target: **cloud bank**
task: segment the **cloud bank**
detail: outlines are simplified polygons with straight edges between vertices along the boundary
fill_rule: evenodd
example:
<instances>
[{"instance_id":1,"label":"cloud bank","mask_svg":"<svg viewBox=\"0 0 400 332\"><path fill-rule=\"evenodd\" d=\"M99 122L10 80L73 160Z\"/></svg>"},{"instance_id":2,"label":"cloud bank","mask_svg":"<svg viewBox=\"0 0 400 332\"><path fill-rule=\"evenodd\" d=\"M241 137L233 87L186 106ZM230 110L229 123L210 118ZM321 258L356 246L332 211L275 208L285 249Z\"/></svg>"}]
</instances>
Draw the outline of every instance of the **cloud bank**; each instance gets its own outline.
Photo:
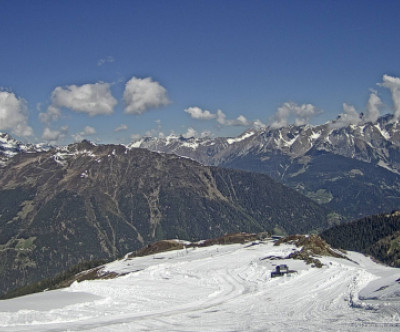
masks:
<instances>
[{"instance_id":1,"label":"cloud bank","mask_svg":"<svg viewBox=\"0 0 400 332\"><path fill-rule=\"evenodd\" d=\"M303 125L309 123L311 118L318 115L322 113L317 107L311 104L305 104L299 105L293 102L286 102L281 106L279 107L277 111L274 115L271 124L270 123L271 128L279 128L287 126L291 117L294 117L294 124L298 126Z\"/></svg>"},{"instance_id":2,"label":"cloud bank","mask_svg":"<svg viewBox=\"0 0 400 332\"><path fill-rule=\"evenodd\" d=\"M341 113L338 117L336 121L332 122L332 127L335 128L340 128L351 125L356 125L361 123L363 119L362 120L362 115L356 110L354 106L343 103L343 113Z\"/></svg>"},{"instance_id":3,"label":"cloud bank","mask_svg":"<svg viewBox=\"0 0 400 332\"><path fill-rule=\"evenodd\" d=\"M198 135L197 131L191 127L190 126L187 130L187 132L181 135L185 138L188 138L197 137Z\"/></svg>"},{"instance_id":4,"label":"cloud bank","mask_svg":"<svg viewBox=\"0 0 400 332\"><path fill-rule=\"evenodd\" d=\"M115 132L125 131L128 130L128 126L124 124L121 124L121 125L115 128L114 131Z\"/></svg>"},{"instance_id":5,"label":"cloud bank","mask_svg":"<svg viewBox=\"0 0 400 332\"><path fill-rule=\"evenodd\" d=\"M53 130L48 127L45 128L42 135L42 139L49 144L55 145L64 140L67 135L69 130L68 126L64 126L57 130Z\"/></svg>"},{"instance_id":6,"label":"cloud bank","mask_svg":"<svg viewBox=\"0 0 400 332\"><path fill-rule=\"evenodd\" d=\"M63 87L58 87L54 89L51 95L51 104L45 115L42 115L42 120L52 119L52 114L56 114L60 108L67 108L77 112L86 113L90 116L113 114L117 101L112 95L110 89L110 84L106 83L96 83L94 84L85 84L80 86L74 85Z\"/></svg>"},{"instance_id":7,"label":"cloud bank","mask_svg":"<svg viewBox=\"0 0 400 332\"><path fill-rule=\"evenodd\" d=\"M0 130L10 131L12 133L18 136L25 137L33 135L33 130L28 124L28 113L27 102L23 99L17 97L13 92L0 91Z\"/></svg>"},{"instance_id":8,"label":"cloud bank","mask_svg":"<svg viewBox=\"0 0 400 332\"><path fill-rule=\"evenodd\" d=\"M37 106L39 113L39 120L45 124L42 139L51 143L60 142L68 135L68 126L64 126L57 129L51 129L51 123L61 119L63 109L68 109L74 112L84 113L90 116L113 114L114 109L118 102L111 93L111 84L102 82L91 84L60 86L52 90L49 106L45 112L40 112L41 102ZM240 115L236 118L230 118L219 108L215 112L196 106L189 107L184 110L192 119L206 121L215 121L216 126L235 126L250 127L260 129L266 127L268 123L271 128L280 128L290 124L301 125L309 123L312 118L323 112L312 104L298 104L294 102L284 102L276 111L272 118L265 124L259 120L249 121L244 115ZM171 102L168 97L167 91L159 82L153 81L151 77L141 78L133 77L125 83L122 99L126 114L142 114L151 109L167 105ZM0 130L7 131L21 137L33 135L33 130L28 124L28 108L26 100L18 97L10 91L5 91L0 89ZM343 109L336 120L331 121L333 127L339 128L345 126L367 122L376 122L385 106L376 90L371 90L366 106L362 112L358 111L355 107L347 103L343 103ZM400 78L384 74L378 86L390 90L393 103L393 121L400 121ZM86 126L83 130L70 136L77 140L81 140L85 137L96 134L94 127ZM163 136L160 125L146 132L146 135L156 135ZM191 126L183 137L197 137L202 134L198 134ZM116 133L128 130L128 125L122 124L110 130ZM111 57L107 57L98 61L99 66L115 60Z\"/></svg>"},{"instance_id":9,"label":"cloud bank","mask_svg":"<svg viewBox=\"0 0 400 332\"><path fill-rule=\"evenodd\" d=\"M47 110L48 111L39 113L39 120L44 123L48 125L49 125L50 122L57 121L61 116L61 112L58 108L51 105L50 105Z\"/></svg>"},{"instance_id":10,"label":"cloud bank","mask_svg":"<svg viewBox=\"0 0 400 332\"><path fill-rule=\"evenodd\" d=\"M215 119L217 116L216 114L212 114L211 112L207 110L203 110L199 107L190 107L183 110L187 113L194 119L207 120Z\"/></svg>"},{"instance_id":11,"label":"cloud bank","mask_svg":"<svg viewBox=\"0 0 400 332\"><path fill-rule=\"evenodd\" d=\"M80 132L73 134L72 135L73 139L74 137L75 142L79 142L86 138L87 136L91 136L95 134L96 134L96 129L90 126L85 126L85 128Z\"/></svg>"},{"instance_id":12,"label":"cloud bank","mask_svg":"<svg viewBox=\"0 0 400 332\"><path fill-rule=\"evenodd\" d=\"M141 114L145 112L150 109L157 108L170 104L166 89L157 82L152 80L153 79L149 77L141 79L141 78L132 77L125 85L125 89L123 95L123 99L125 103L125 113L130 114Z\"/></svg>"},{"instance_id":13,"label":"cloud bank","mask_svg":"<svg viewBox=\"0 0 400 332\"><path fill-rule=\"evenodd\" d=\"M184 109L184 112L190 114L191 118L198 120L210 120L215 119L220 125L227 126L249 126L251 123L242 114L235 119L227 119L225 114L222 110L218 110L215 114L207 110L203 110L199 107L195 106Z\"/></svg>"},{"instance_id":14,"label":"cloud bank","mask_svg":"<svg viewBox=\"0 0 400 332\"><path fill-rule=\"evenodd\" d=\"M382 102L376 91L372 90L366 105L366 109L365 113L357 111L355 107L346 103L343 103L343 113L339 114L338 118L330 125L334 128L339 128L351 125L357 125L361 123L370 122L376 122L380 115L380 110L383 106Z\"/></svg>"},{"instance_id":15,"label":"cloud bank","mask_svg":"<svg viewBox=\"0 0 400 332\"><path fill-rule=\"evenodd\" d=\"M372 91L369 97L366 107L367 112L366 113L364 119L367 122L376 122L380 115L380 109L382 108L383 104L376 91Z\"/></svg>"}]
</instances>

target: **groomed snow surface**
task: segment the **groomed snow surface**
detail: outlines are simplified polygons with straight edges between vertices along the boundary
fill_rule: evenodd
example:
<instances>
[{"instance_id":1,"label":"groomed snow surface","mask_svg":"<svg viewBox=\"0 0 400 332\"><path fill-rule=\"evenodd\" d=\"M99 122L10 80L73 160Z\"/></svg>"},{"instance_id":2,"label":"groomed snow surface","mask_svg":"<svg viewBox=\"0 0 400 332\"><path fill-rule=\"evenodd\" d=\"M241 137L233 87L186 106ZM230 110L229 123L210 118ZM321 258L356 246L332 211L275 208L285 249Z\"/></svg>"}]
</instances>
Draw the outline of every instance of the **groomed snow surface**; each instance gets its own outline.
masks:
<instances>
[{"instance_id":1,"label":"groomed snow surface","mask_svg":"<svg viewBox=\"0 0 400 332\"><path fill-rule=\"evenodd\" d=\"M376 264L359 253L348 253L349 260L327 257L319 258L324 265L321 269L311 267L300 260L269 259L268 256L286 256L297 248L287 244L274 246L272 240L248 244L239 244L185 249L132 259L125 259L106 265L105 269L127 274L116 279L87 281L76 283L66 289L35 294L15 299L0 301L0 331L7 331L400 331L400 269L395 269ZM271 279L270 274L278 264L286 264L298 273Z\"/></svg>"}]
</instances>

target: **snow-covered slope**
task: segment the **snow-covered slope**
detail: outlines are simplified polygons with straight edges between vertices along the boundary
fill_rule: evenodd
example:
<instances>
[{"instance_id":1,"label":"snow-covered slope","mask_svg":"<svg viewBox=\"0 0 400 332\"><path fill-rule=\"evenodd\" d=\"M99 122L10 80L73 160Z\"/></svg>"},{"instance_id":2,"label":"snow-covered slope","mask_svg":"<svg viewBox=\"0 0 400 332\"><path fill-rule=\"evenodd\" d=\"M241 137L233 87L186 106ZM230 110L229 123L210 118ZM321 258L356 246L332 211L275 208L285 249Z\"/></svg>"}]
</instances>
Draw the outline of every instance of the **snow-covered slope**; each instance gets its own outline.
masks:
<instances>
[{"instance_id":1,"label":"snow-covered slope","mask_svg":"<svg viewBox=\"0 0 400 332\"><path fill-rule=\"evenodd\" d=\"M273 245L271 240L249 244L238 244L178 250L132 259L125 259L106 265L103 271L114 271L125 275L115 279L77 282L69 288L37 294L0 302L0 331L238 331L398 331L400 327L400 270L382 266L357 253L348 253L349 260L330 257L319 258L324 265L321 269L313 268L300 260L280 259L275 257L285 257L298 248L289 244ZM278 264L287 264L289 268L299 271L289 276L271 279L270 274Z\"/></svg>"}]
</instances>

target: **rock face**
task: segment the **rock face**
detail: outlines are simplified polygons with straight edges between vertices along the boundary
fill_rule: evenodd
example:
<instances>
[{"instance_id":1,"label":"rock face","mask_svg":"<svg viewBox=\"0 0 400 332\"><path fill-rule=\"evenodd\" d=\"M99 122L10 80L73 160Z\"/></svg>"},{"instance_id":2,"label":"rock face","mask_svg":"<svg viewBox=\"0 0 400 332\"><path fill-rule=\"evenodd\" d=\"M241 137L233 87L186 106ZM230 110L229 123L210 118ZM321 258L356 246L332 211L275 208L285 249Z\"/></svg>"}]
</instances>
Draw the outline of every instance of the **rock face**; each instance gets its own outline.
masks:
<instances>
[{"instance_id":1,"label":"rock face","mask_svg":"<svg viewBox=\"0 0 400 332\"><path fill-rule=\"evenodd\" d=\"M269 128L249 131L236 138L187 138L172 136L160 139L147 138L136 141L131 145L156 151L186 156L207 165L213 165L264 173L293 188L342 215L346 220L368 215L390 211L397 208L400 204L400 126L398 122L394 122L391 114L380 118L376 123L365 123L361 121L359 125L339 126L338 121L317 126L290 126L277 129Z\"/></svg>"},{"instance_id":2,"label":"rock face","mask_svg":"<svg viewBox=\"0 0 400 332\"><path fill-rule=\"evenodd\" d=\"M83 260L114 258L160 239L173 238L196 240L217 237L227 233L242 231L251 232L280 230L289 233L300 233L327 228L329 224L326 210L304 196L278 183L265 175L203 166L194 161L174 155L158 154L146 150L114 145L95 146L85 141L63 148L33 153L21 153L8 160L6 165L0 169L0 288L2 292L33 281L50 277Z\"/></svg>"}]
</instances>

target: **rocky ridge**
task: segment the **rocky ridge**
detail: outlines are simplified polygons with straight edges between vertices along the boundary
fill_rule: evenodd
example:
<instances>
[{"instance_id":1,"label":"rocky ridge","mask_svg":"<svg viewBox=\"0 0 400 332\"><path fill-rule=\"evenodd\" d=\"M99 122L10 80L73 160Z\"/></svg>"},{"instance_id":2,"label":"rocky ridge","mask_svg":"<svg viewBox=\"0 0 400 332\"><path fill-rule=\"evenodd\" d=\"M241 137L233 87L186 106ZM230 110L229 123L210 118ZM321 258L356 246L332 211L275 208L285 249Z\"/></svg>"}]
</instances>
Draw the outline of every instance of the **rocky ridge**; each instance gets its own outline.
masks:
<instances>
[{"instance_id":1,"label":"rocky ridge","mask_svg":"<svg viewBox=\"0 0 400 332\"><path fill-rule=\"evenodd\" d=\"M153 151L169 153L186 156L208 165L221 165L239 157L251 154L258 155L274 152L294 159L303 157L314 151L321 151L338 155L377 165L400 175L400 157L398 153L400 146L400 123L392 121L392 115L382 116L376 123L369 122L356 125L340 126L334 122L314 126L310 125L297 126L293 125L274 129L268 127L258 130L250 130L234 138L222 138L196 137L186 138L174 135L163 138L144 137L134 142L128 146L145 148ZM277 176L284 177L284 166L281 170L277 170Z\"/></svg>"}]
</instances>

